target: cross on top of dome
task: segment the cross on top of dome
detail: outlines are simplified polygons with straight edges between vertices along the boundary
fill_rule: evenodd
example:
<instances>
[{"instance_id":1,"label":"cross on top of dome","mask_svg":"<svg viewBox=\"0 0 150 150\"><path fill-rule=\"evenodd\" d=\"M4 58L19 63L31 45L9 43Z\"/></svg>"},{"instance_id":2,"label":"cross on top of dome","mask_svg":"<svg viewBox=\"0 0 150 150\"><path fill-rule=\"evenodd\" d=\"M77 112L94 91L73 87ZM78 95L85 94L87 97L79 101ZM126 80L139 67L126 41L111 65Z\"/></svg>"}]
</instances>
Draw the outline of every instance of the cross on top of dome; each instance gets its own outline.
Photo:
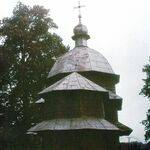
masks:
<instances>
[{"instance_id":1,"label":"cross on top of dome","mask_svg":"<svg viewBox=\"0 0 150 150\"><path fill-rule=\"evenodd\" d=\"M79 9L79 15L78 16L79 20L79 24L81 24L81 17L82 19L81 12L81 8L86 6L84 5L80 5L80 1L78 2L78 6L73 8L78 9Z\"/></svg>"},{"instance_id":2,"label":"cross on top of dome","mask_svg":"<svg viewBox=\"0 0 150 150\"><path fill-rule=\"evenodd\" d=\"M79 9L79 15L78 16L79 20L79 24L73 28L75 29L73 30L74 34L72 37L72 38L75 42L75 47L83 46L87 46L87 41L90 37L88 34L88 30L86 26L81 23L81 8L86 6L82 5L80 5L80 0L77 7L73 7L76 9Z\"/></svg>"}]
</instances>

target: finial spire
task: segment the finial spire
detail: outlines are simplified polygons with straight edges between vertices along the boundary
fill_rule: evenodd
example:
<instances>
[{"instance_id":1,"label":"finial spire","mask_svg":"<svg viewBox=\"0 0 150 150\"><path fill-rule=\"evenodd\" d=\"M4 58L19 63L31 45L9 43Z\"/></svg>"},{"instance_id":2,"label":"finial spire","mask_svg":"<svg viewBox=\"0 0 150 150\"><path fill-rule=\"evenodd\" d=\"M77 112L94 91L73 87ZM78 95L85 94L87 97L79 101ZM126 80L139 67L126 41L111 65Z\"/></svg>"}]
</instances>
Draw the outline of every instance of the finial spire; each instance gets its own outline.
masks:
<instances>
[{"instance_id":1,"label":"finial spire","mask_svg":"<svg viewBox=\"0 0 150 150\"><path fill-rule=\"evenodd\" d=\"M79 24L81 24L81 17L82 19L81 12L81 8L86 6L84 5L80 5L80 1L78 2L78 6L73 8L78 9L79 9L79 15L78 16L79 20Z\"/></svg>"}]
</instances>

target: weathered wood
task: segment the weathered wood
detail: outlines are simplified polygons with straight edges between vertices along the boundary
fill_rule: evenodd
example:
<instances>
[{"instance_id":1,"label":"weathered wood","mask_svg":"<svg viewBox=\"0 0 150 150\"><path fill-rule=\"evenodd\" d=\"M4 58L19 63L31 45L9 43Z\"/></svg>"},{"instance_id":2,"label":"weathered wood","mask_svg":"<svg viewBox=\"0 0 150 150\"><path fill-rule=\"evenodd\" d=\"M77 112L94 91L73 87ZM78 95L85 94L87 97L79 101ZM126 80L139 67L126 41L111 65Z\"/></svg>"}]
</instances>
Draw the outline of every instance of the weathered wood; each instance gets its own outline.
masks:
<instances>
[{"instance_id":1,"label":"weathered wood","mask_svg":"<svg viewBox=\"0 0 150 150\"><path fill-rule=\"evenodd\" d=\"M33 132L46 131L51 130L49 131L62 130L77 130L90 129L105 130L103 131L107 130L114 131L119 131L119 127L118 129L116 126L104 119L98 118L73 118L71 119L53 119L46 121L44 121L38 124L32 128L30 128L29 132Z\"/></svg>"},{"instance_id":2,"label":"weathered wood","mask_svg":"<svg viewBox=\"0 0 150 150\"><path fill-rule=\"evenodd\" d=\"M43 144L46 150L113 150L117 150L119 146L119 136L126 135L130 134L132 130L126 126L118 122L118 110L121 110L122 98L116 95L115 84L119 82L119 76L114 73L111 66L103 55L87 46L87 39L89 39L88 31L86 27L80 23L74 28L74 34L73 38L75 41L75 48L57 59L48 76L49 80L48 87L38 94L44 99L44 103L40 103L41 107L40 108L41 112L39 112L41 122L28 130L31 132L37 132L43 139Z\"/></svg>"},{"instance_id":3,"label":"weathered wood","mask_svg":"<svg viewBox=\"0 0 150 150\"><path fill-rule=\"evenodd\" d=\"M48 132L43 134L43 140L45 148L45 150L117 150L119 146L119 140L117 134L111 134L111 132L110 131L104 132L104 131L86 130L78 131L62 131ZM47 140L48 139L50 140Z\"/></svg>"},{"instance_id":4,"label":"weathered wood","mask_svg":"<svg viewBox=\"0 0 150 150\"><path fill-rule=\"evenodd\" d=\"M115 74L114 73L112 69L112 68L104 56L98 52L86 46L82 46L80 47L76 47L72 50L60 57L58 59L55 64L52 68L48 76L49 77L51 77L60 73L69 73L73 72L88 71L94 71L107 73L111 74Z\"/></svg>"},{"instance_id":5,"label":"weathered wood","mask_svg":"<svg viewBox=\"0 0 150 150\"><path fill-rule=\"evenodd\" d=\"M88 90L92 91L107 92L107 90L106 90L102 87L89 80L86 78L75 72L74 72L60 80L54 84L45 89L38 94L42 94L53 91L68 90Z\"/></svg>"}]
</instances>

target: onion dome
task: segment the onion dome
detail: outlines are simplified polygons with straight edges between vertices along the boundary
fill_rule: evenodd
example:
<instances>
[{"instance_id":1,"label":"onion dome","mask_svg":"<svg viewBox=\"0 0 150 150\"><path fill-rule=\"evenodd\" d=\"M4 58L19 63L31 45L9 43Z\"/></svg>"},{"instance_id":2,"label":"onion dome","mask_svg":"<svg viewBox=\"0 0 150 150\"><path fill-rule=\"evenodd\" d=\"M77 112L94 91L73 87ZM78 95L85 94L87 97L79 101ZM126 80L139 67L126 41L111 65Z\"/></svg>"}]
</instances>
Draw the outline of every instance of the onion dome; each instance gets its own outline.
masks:
<instances>
[{"instance_id":1,"label":"onion dome","mask_svg":"<svg viewBox=\"0 0 150 150\"><path fill-rule=\"evenodd\" d=\"M86 26L80 23L76 26L75 25L74 31L73 29L74 35L72 37L73 40L75 40L75 45L76 47L83 46L87 46L87 41L90 37L88 34L88 30Z\"/></svg>"},{"instance_id":2,"label":"onion dome","mask_svg":"<svg viewBox=\"0 0 150 150\"><path fill-rule=\"evenodd\" d=\"M66 73L77 72L91 71L105 73L114 75L116 73L114 73L112 68L105 57L100 53L97 51L92 49L87 46L87 40L91 37L88 35L88 31L87 27L80 22L79 23L78 25L74 27L74 31L73 29L74 34L72 37L72 38L75 42L75 48L74 48L62 56L57 59L54 65L49 73L48 78L54 76L58 74L62 74Z\"/></svg>"},{"instance_id":3,"label":"onion dome","mask_svg":"<svg viewBox=\"0 0 150 150\"><path fill-rule=\"evenodd\" d=\"M74 30L73 30L75 35L80 34L87 34L88 32L88 30L86 26L80 23L76 26L75 26Z\"/></svg>"}]
</instances>

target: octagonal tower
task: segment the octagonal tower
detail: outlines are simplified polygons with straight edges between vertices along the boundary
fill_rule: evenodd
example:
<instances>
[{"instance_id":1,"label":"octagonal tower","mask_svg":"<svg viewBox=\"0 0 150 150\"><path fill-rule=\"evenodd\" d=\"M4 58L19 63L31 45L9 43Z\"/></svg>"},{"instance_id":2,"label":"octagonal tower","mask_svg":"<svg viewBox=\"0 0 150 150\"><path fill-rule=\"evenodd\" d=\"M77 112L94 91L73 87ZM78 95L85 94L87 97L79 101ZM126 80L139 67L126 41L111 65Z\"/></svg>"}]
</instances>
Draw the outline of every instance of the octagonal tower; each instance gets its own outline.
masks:
<instances>
[{"instance_id":1,"label":"octagonal tower","mask_svg":"<svg viewBox=\"0 0 150 150\"><path fill-rule=\"evenodd\" d=\"M74 29L74 34L72 38L75 42L75 48L74 48L62 56L57 59L48 76L48 80L49 86L39 93L40 97L44 99L44 104L42 101L42 108L41 110L43 114L42 121L33 127L28 130L31 132L35 132L42 136L46 150L117 150L119 143L119 136L125 135L129 135L132 130L128 127L122 124L118 120L118 111L121 110L122 100L120 96L116 95L115 88L115 84L119 82L119 75L116 75L105 57L97 51L92 49L87 46L87 41L90 37L88 33L87 27L80 22Z\"/></svg>"}]
</instances>

